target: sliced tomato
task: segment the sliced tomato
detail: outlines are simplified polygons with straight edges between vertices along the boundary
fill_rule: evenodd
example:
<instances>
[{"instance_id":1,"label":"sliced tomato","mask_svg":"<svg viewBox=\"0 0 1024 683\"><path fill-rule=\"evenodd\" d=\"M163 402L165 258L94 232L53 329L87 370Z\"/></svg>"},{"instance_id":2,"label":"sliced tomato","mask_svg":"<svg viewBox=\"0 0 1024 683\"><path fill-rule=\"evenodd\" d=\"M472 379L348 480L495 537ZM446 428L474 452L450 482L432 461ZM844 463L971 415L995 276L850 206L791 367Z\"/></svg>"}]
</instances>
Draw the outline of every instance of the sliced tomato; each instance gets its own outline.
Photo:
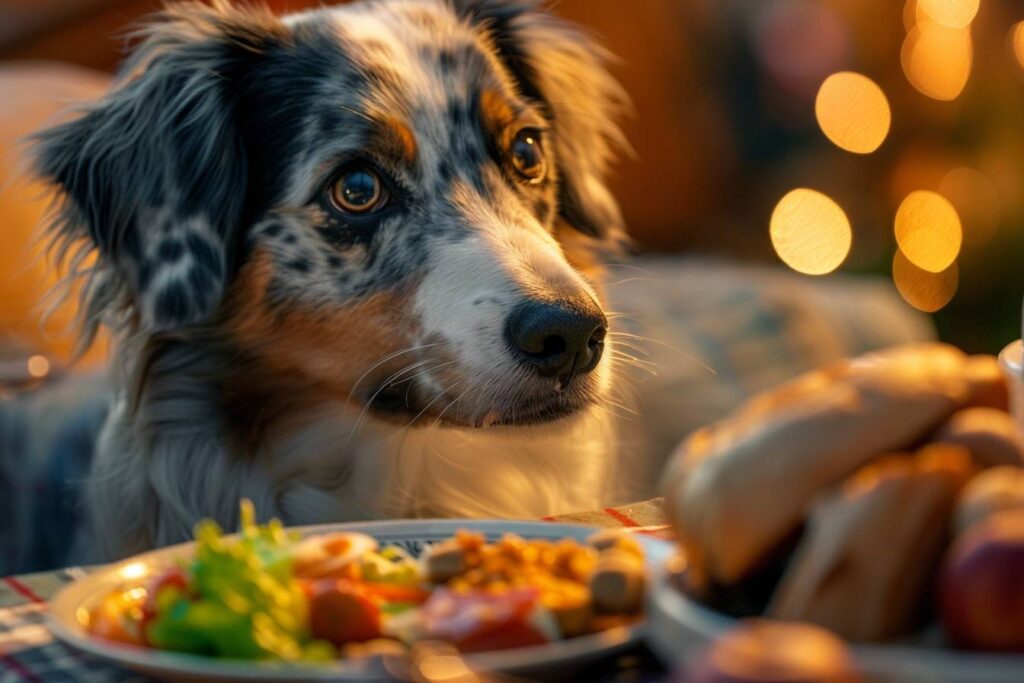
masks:
<instances>
[{"instance_id":1,"label":"sliced tomato","mask_svg":"<svg viewBox=\"0 0 1024 683\"><path fill-rule=\"evenodd\" d=\"M536 609L540 609L538 593L535 589L518 589L498 594L478 592L466 593L456 593L439 588L422 607L428 637L450 642L461 651L472 652L520 647L542 644L551 640L532 623L531 617Z\"/></svg>"},{"instance_id":2,"label":"sliced tomato","mask_svg":"<svg viewBox=\"0 0 1024 683\"><path fill-rule=\"evenodd\" d=\"M340 646L347 643L368 641L382 636L381 623L381 612L377 603L360 583L344 579L334 580L328 579L314 582L308 587L310 627L313 637L323 639Z\"/></svg>"}]
</instances>

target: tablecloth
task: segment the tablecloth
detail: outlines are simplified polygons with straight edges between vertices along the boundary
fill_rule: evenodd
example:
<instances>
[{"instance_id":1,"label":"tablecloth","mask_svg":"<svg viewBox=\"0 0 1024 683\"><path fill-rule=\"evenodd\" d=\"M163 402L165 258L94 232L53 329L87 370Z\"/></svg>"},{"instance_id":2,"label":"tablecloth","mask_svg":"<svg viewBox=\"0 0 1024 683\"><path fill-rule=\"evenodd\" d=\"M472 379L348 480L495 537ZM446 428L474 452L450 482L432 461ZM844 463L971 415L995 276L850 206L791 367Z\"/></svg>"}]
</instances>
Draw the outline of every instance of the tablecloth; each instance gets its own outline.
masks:
<instances>
[{"instance_id":1,"label":"tablecloth","mask_svg":"<svg viewBox=\"0 0 1024 683\"><path fill-rule=\"evenodd\" d=\"M94 657L77 652L56 641L48 629L45 618L47 603L62 587L87 573L90 568L72 567L55 571L7 577L0 580L0 683L73 683L142 682L150 679L109 665ZM625 506L547 518L551 521L578 523L607 527L624 527L659 536L667 535L660 498ZM603 681L634 681L655 680L663 674L645 650L615 659L598 678Z\"/></svg>"}]
</instances>

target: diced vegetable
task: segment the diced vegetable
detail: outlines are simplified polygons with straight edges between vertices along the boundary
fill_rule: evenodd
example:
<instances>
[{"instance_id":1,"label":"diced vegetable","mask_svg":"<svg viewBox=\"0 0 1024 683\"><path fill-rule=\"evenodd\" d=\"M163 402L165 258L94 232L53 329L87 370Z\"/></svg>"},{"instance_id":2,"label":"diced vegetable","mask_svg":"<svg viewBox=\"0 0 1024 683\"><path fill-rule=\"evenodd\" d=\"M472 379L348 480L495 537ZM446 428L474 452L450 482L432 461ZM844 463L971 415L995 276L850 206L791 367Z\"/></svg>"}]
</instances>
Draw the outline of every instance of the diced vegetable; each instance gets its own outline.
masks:
<instances>
[{"instance_id":1,"label":"diced vegetable","mask_svg":"<svg viewBox=\"0 0 1024 683\"><path fill-rule=\"evenodd\" d=\"M312 635L339 646L347 643L368 641L382 637L381 610L365 586L355 582L343 579L337 580L326 579L312 583L309 590L310 598L310 622Z\"/></svg>"},{"instance_id":2,"label":"diced vegetable","mask_svg":"<svg viewBox=\"0 0 1024 683\"><path fill-rule=\"evenodd\" d=\"M423 562L428 580L433 583L444 583L466 570L468 566L468 552L455 539L431 546L427 551Z\"/></svg>"},{"instance_id":3,"label":"diced vegetable","mask_svg":"<svg viewBox=\"0 0 1024 683\"><path fill-rule=\"evenodd\" d=\"M391 545L377 552L368 552L363 555L361 563L362 579L367 581L379 583L390 583L406 585L417 585L423 580L419 562L402 550Z\"/></svg>"},{"instance_id":4,"label":"diced vegetable","mask_svg":"<svg viewBox=\"0 0 1024 683\"><path fill-rule=\"evenodd\" d=\"M614 547L602 552L589 583L595 610L611 614L627 614L637 612L642 606L645 583L645 574L642 560L630 552Z\"/></svg>"}]
</instances>

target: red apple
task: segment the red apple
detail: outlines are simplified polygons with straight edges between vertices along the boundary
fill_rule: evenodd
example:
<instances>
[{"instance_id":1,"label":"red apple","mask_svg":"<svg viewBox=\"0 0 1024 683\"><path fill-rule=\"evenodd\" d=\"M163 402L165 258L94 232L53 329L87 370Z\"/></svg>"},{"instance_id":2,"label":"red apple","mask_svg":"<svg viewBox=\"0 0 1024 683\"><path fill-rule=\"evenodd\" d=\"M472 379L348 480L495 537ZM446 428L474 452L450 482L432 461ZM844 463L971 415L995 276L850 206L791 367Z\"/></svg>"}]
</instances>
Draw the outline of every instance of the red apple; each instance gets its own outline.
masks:
<instances>
[{"instance_id":1,"label":"red apple","mask_svg":"<svg viewBox=\"0 0 1024 683\"><path fill-rule=\"evenodd\" d=\"M685 680L689 683L856 683L862 680L856 672L850 656L844 643L828 631L806 624L758 620L751 620L714 643L705 658Z\"/></svg>"},{"instance_id":2,"label":"red apple","mask_svg":"<svg viewBox=\"0 0 1024 683\"><path fill-rule=\"evenodd\" d=\"M964 648L989 650L1024 651L1024 508L995 513L960 536L950 550L940 578L939 593L940 614L945 631L953 643Z\"/></svg>"}]
</instances>

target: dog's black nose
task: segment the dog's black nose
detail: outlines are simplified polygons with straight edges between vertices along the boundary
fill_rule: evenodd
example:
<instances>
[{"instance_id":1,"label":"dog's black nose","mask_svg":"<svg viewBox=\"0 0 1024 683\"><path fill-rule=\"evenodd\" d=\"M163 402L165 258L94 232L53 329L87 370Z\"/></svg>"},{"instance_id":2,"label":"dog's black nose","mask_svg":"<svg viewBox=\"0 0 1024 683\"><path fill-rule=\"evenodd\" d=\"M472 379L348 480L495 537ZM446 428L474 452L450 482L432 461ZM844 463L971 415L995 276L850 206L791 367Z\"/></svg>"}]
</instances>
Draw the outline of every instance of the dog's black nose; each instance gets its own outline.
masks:
<instances>
[{"instance_id":1,"label":"dog's black nose","mask_svg":"<svg viewBox=\"0 0 1024 683\"><path fill-rule=\"evenodd\" d=\"M600 308L588 297L570 302L556 303L529 301L519 305L506 320L505 337L520 359L543 377L558 377L563 387L575 376L589 372L597 365L602 355L607 328L607 320Z\"/></svg>"}]
</instances>

